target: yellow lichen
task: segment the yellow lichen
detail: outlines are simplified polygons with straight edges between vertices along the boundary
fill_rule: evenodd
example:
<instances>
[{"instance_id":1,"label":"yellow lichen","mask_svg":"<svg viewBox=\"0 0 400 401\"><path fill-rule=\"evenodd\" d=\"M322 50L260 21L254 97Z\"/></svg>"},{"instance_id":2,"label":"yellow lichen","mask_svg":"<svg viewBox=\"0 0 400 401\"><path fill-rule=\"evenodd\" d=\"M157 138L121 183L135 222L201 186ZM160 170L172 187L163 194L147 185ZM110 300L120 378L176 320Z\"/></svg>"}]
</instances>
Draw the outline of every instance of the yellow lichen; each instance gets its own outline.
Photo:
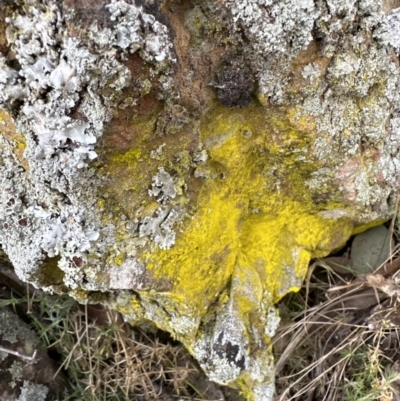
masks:
<instances>
[{"instance_id":1,"label":"yellow lichen","mask_svg":"<svg viewBox=\"0 0 400 401\"><path fill-rule=\"evenodd\" d=\"M354 227L352 234L352 235L356 235L364 232L371 228L378 226L385 223L388 220L384 219L379 219L381 220L377 220L358 226Z\"/></svg>"},{"instance_id":2,"label":"yellow lichen","mask_svg":"<svg viewBox=\"0 0 400 401\"><path fill-rule=\"evenodd\" d=\"M204 118L200 126L202 141L209 154L209 163L218 166L219 172L214 178L205 180L198 195L196 211L192 217L185 222L174 246L169 250L157 250L144 254L143 260L156 279L169 281L172 286L169 296L176 299L176 304L191 308L193 314L202 314L210 304L216 301L221 291L228 286L232 277L242 280L246 290L239 290L243 314L255 309L260 305L261 294L266 291L272 294L271 302L275 302L283 295L282 288L293 291L297 286L287 286L288 275L284 271L285 267L300 279L305 275L310 258L324 256L334 248L339 246L350 236L353 226L351 222L345 219L336 220L320 218L317 214L321 209L312 202L309 189L304 186L305 179L317 166L297 162L293 150L307 146L309 139L306 132L294 128L281 111L269 114L255 106L246 110L231 110L216 108ZM281 189L271 186L269 171L273 167L280 169ZM248 295L251 288L257 288L258 295L252 298ZM323 205L323 210L336 207L336 205ZM311 127L303 121L301 125ZM286 155L285 146L290 148Z\"/></svg>"},{"instance_id":3,"label":"yellow lichen","mask_svg":"<svg viewBox=\"0 0 400 401\"><path fill-rule=\"evenodd\" d=\"M311 258L322 257L343 245L350 236L354 228L351 218L325 218L333 214L321 212L347 209L352 216L352 211L341 200L341 194L332 188L326 196L319 196L318 190L307 187L306 183L321 167L320 162L312 160L309 149L315 139L315 121L311 118L299 116L297 109L267 109L255 104L245 109L229 109L214 105L202 118L198 127L202 148L207 154L207 160L202 163L193 162L193 150L188 141L180 141L178 135L162 139L166 144L162 154L154 160L146 155L163 143L146 132L146 140L141 142L141 155L134 149L107 157L111 174L120 179L109 184L117 193L112 210L117 215L123 210L130 210L135 217L151 216L159 205L148 193L154 175L161 166L172 172L180 188L187 188L186 194L182 191L170 204L185 206L186 214L181 225L174 228L176 235L175 244L169 249L160 249L150 241L134 255L146 268L147 286L128 302L120 306L121 310L135 320L148 319L164 330L168 330L191 350L199 339L206 341L205 322L222 311L228 303L247 329L242 334L251 346L254 359L266 360L270 357L271 331L266 330L268 309L288 292L298 290L306 273ZM245 371L237 382L244 389L253 388L257 380ZM117 231L117 242L125 243L127 234L122 224L116 223ZM135 197L131 199L125 194L130 187ZM119 265L124 261L113 258L112 262Z\"/></svg>"}]
</instances>

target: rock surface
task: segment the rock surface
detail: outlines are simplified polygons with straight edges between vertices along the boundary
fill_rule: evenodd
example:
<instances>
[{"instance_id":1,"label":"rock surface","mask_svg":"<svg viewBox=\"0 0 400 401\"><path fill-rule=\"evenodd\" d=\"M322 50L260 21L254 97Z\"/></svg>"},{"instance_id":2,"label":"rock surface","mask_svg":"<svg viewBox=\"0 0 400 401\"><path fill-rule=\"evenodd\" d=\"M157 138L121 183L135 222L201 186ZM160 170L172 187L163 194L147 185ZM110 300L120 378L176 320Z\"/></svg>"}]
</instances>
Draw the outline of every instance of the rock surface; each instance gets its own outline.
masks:
<instances>
[{"instance_id":1,"label":"rock surface","mask_svg":"<svg viewBox=\"0 0 400 401\"><path fill-rule=\"evenodd\" d=\"M15 266L17 276L44 289L67 292L83 302L104 302L121 311L132 324L151 323L171 333L187 346L213 381L241 388L250 401L271 400L273 393L273 361L269 344L280 319L273 305L287 292L299 289L311 258L322 257L343 245L350 235L388 219L393 212L393 198L399 186L400 108L399 88L400 14L395 2L296 0L143 1L18 0L0 3L0 224L0 242Z\"/></svg>"},{"instance_id":2,"label":"rock surface","mask_svg":"<svg viewBox=\"0 0 400 401\"><path fill-rule=\"evenodd\" d=\"M45 348L41 344L35 332L13 312L7 308L0 308L0 392L2 401L34 401L57 400L65 399L68 394L67 382L61 373L55 379L54 377L57 371L57 366L49 357Z\"/></svg>"},{"instance_id":3,"label":"rock surface","mask_svg":"<svg viewBox=\"0 0 400 401\"><path fill-rule=\"evenodd\" d=\"M382 265L391 255L395 246L394 242L391 238L390 231L384 226L376 226L360 234L356 235L352 242L350 257L352 261L352 267L357 274L367 274L372 272Z\"/></svg>"}]
</instances>

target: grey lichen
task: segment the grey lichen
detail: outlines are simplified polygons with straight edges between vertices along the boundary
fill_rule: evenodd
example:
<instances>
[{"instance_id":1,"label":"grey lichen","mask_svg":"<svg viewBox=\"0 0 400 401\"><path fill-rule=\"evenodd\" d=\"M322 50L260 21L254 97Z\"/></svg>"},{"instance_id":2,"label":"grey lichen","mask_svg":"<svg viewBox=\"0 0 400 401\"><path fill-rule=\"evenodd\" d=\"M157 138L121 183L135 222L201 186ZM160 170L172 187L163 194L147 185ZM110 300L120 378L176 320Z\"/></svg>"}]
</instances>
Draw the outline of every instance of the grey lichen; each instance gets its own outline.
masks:
<instances>
[{"instance_id":1,"label":"grey lichen","mask_svg":"<svg viewBox=\"0 0 400 401\"><path fill-rule=\"evenodd\" d=\"M12 312L5 308L0 308L0 339L9 343L18 345L18 342L22 341L27 355L31 355L38 344L38 339L31 330L29 330L26 326L21 324L16 317Z\"/></svg>"},{"instance_id":2,"label":"grey lichen","mask_svg":"<svg viewBox=\"0 0 400 401\"><path fill-rule=\"evenodd\" d=\"M175 242L176 233L174 228L181 223L185 216L185 210L181 205L172 203L180 191L179 187L179 183L177 179L172 177L163 167L160 167L158 173L152 178L152 187L149 191L149 195L155 198L160 205L155 212L153 216L147 216L140 222L139 233L139 237L149 237L162 249L169 249Z\"/></svg>"},{"instance_id":3,"label":"grey lichen","mask_svg":"<svg viewBox=\"0 0 400 401\"><path fill-rule=\"evenodd\" d=\"M388 212L386 201L398 184L399 168L398 155L400 134L397 121L400 107L398 67L394 61L393 53L399 53L400 21L398 8L388 15L383 12L381 3L368 0L357 1L335 1L249 0L242 2L225 0L224 4L231 13L231 19L228 25L235 40L241 41L240 34L248 38L243 44L243 50L258 79L259 99L262 104L295 105L298 111L297 118L312 116L316 125L318 135L307 157L309 161L314 156L315 162L325 167L311 177L307 184L311 187L341 188L342 199L352 202L358 210L360 220L375 218ZM297 84L293 70L302 51L310 52L307 57L311 62L300 67L303 82ZM351 175L344 183L342 178L351 163L356 163ZM393 128L388 131L388 120Z\"/></svg>"},{"instance_id":4,"label":"grey lichen","mask_svg":"<svg viewBox=\"0 0 400 401\"><path fill-rule=\"evenodd\" d=\"M264 383L255 386L253 391L254 395L254 401L259 401L272 400L274 396L275 392L275 387L274 383Z\"/></svg>"},{"instance_id":5,"label":"grey lichen","mask_svg":"<svg viewBox=\"0 0 400 401\"><path fill-rule=\"evenodd\" d=\"M400 8L397 8L392 11L391 15L388 16L388 21L390 29L390 43L393 47L398 55L399 53L400 55Z\"/></svg>"},{"instance_id":6,"label":"grey lichen","mask_svg":"<svg viewBox=\"0 0 400 401\"><path fill-rule=\"evenodd\" d=\"M10 387L13 388L18 384L16 382L20 381L22 377L23 366L21 362L17 361L14 361L9 369L8 369L11 374L12 378L12 380L10 383Z\"/></svg>"},{"instance_id":7,"label":"grey lichen","mask_svg":"<svg viewBox=\"0 0 400 401\"><path fill-rule=\"evenodd\" d=\"M167 31L167 27L156 20L154 16L143 12L142 8L126 2L122 0L113 0L105 7L111 12L111 20L117 22L112 33L112 43L113 45L133 53L140 49L140 55L145 61L152 62L162 62L167 61L172 62L176 61L172 54L172 47Z\"/></svg>"},{"instance_id":8,"label":"grey lichen","mask_svg":"<svg viewBox=\"0 0 400 401\"><path fill-rule=\"evenodd\" d=\"M3 189L0 195L0 223L4 229L0 230L0 241L14 264L18 275L25 280L39 283L41 278L35 275L45 258L59 256L59 266L64 272L64 283L73 289L83 285L88 289L98 289L98 285L90 282L99 267L98 259L112 243L114 236L112 225L101 226L101 216L93 206L97 200L91 196L103 182L89 165L97 156L95 146L102 135L105 123L110 120L121 96L122 91L131 82L131 74L127 67L117 60L116 56L137 51L156 70L164 71L163 85L167 85L168 64L174 61L166 27L134 4L113 0L108 6L113 27L100 30L97 25L91 26L89 44L68 34L60 2L54 0L26 1L22 12L16 11L12 18L7 19L7 38L19 67L0 55L0 106L13 115L18 132L23 135L26 145L25 156L30 170L24 171L13 154L15 144L1 137L2 162L0 166L0 181ZM79 120L71 115L77 111L85 117ZM169 231L169 223L164 221L163 231ZM171 220L175 211L168 211Z\"/></svg>"},{"instance_id":9,"label":"grey lichen","mask_svg":"<svg viewBox=\"0 0 400 401\"><path fill-rule=\"evenodd\" d=\"M47 387L41 384L35 384L30 382L26 380L21 388L21 393L17 399L15 400L18 401L45 401L49 390Z\"/></svg>"},{"instance_id":10,"label":"grey lichen","mask_svg":"<svg viewBox=\"0 0 400 401\"><path fill-rule=\"evenodd\" d=\"M134 259L128 258L119 266L113 266L110 270L109 274L110 280L109 289L130 289L141 290L143 286L143 277L145 273L145 266L141 263Z\"/></svg>"},{"instance_id":11,"label":"grey lichen","mask_svg":"<svg viewBox=\"0 0 400 401\"><path fill-rule=\"evenodd\" d=\"M309 80L312 85L320 76L321 76L322 72L318 64L316 63L310 63L312 64L308 64L303 68L302 75L304 78Z\"/></svg>"},{"instance_id":12,"label":"grey lichen","mask_svg":"<svg viewBox=\"0 0 400 401\"><path fill-rule=\"evenodd\" d=\"M258 359L253 359L251 365L249 369L251 379L254 380L254 386L252 390L254 397L254 401L262 401L273 400L274 394L275 392L274 363L272 355L265 354Z\"/></svg>"},{"instance_id":13,"label":"grey lichen","mask_svg":"<svg viewBox=\"0 0 400 401\"><path fill-rule=\"evenodd\" d=\"M281 319L279 316L277 309L273 307L269 307L267 311L266 317L265 320L265 334L269 337L271 338L275 336L276 331L279 326Z\"/></svg>"},{"instance_id":14,"label":"grey lichen","mask_svg":"<svg viewBox=\"0 0 400 401\"><path fill-rule=\"evenodd\" d=\"M326 170L327 174L321 174L312 179L314 187L325 181L332 186L336 176L343 186L342 192L344 197L354 202L359 209L375 205L388 197L397 184L395 178L399 172L396 157L397 151L393 148L398 145L398 134L394 129L388 137L385 123L392 112L397 113L398 101L390 99L394 93L386 97L381 96L376 88L385 87L389 90L390 80L396 77L394 65L389 62L387 53L383 48L378 51L370 50L369 54L370 60L364 63L362 59L352 66L341 55L334 59L328 73L329 85L325 83L319 86L316 93L306 99L303 104L303 112L315 116L320 136L314 146L315 156L326 164L335 166L333 170ZM364 160L363 163L357 162L361 156ZM348 180L342 180L345 174ZM369 148L369 152L362 151Z\"/></svg>"},{"instance_id":15,"label":"grey lichen","mask_svg":"<svg viewBox=\"0 0 400 401\"><path fill-rule=\"evenodd\" d=\"M291 63L297 56L312 40L312 29L319 12L312 0L295 1L289 0L250 0L246 1L224 0L225 5L232 13L232 29L234 33L244 32L251 45L245 47L245 52L258 76L260 97L270 98L273 102L282 103L285 98L285 76L289 73Z\"/></svg>"}]
</instances>

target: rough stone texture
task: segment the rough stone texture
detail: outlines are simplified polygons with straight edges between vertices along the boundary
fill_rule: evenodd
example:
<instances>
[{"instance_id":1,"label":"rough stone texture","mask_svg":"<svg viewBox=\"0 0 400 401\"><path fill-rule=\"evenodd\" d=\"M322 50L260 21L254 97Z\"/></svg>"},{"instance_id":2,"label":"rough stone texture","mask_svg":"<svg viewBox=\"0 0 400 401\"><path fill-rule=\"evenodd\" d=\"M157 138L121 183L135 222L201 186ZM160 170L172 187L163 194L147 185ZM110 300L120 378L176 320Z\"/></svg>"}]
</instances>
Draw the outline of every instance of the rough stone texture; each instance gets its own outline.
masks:
<instances>
[{"instance_id":1,"label":"rough stone texture","mask_svg":"<svg viewBox=\"0 0 400 401\"><path fill-rule=\"evenodd\" d=\"M0 4L0 29L0 120L0 242L14 264L19 277L45 289L67 292L84 302L104 302L123 312L129 322L138 324L151 322L182 340L214 381L241 388L250 401L271 400L274 389L270 342L280 318L273 306L283 295L300 287L310 259L320 257L341 246L351 235L391 217L394 196L399 184L400 109L399 88L400 17L396 2L309 0L131 1L26 0Z\"/></svg>"}]
</instances>

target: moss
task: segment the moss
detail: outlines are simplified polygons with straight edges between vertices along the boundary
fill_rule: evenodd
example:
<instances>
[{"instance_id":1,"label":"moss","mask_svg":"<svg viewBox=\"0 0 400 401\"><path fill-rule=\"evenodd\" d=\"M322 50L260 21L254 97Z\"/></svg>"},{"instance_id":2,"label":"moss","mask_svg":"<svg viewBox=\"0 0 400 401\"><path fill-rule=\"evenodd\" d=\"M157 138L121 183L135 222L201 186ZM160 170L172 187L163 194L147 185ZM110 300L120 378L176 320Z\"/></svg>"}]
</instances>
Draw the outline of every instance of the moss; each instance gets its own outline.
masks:
<instances>
[{"instance_id":1,"label":"moss","mask_svg":"<svg viewBox=\"0 0 400 401\"><path fill-rule=\"evenodd\" d=\"M54 286L54 287L62 285L65 273L58 267L58 263L61 257L57 256L52 258L48 257L44 260L40 270L42 276L41 278L41 282L45 286Z\"/></svg>"}]
</instances>

